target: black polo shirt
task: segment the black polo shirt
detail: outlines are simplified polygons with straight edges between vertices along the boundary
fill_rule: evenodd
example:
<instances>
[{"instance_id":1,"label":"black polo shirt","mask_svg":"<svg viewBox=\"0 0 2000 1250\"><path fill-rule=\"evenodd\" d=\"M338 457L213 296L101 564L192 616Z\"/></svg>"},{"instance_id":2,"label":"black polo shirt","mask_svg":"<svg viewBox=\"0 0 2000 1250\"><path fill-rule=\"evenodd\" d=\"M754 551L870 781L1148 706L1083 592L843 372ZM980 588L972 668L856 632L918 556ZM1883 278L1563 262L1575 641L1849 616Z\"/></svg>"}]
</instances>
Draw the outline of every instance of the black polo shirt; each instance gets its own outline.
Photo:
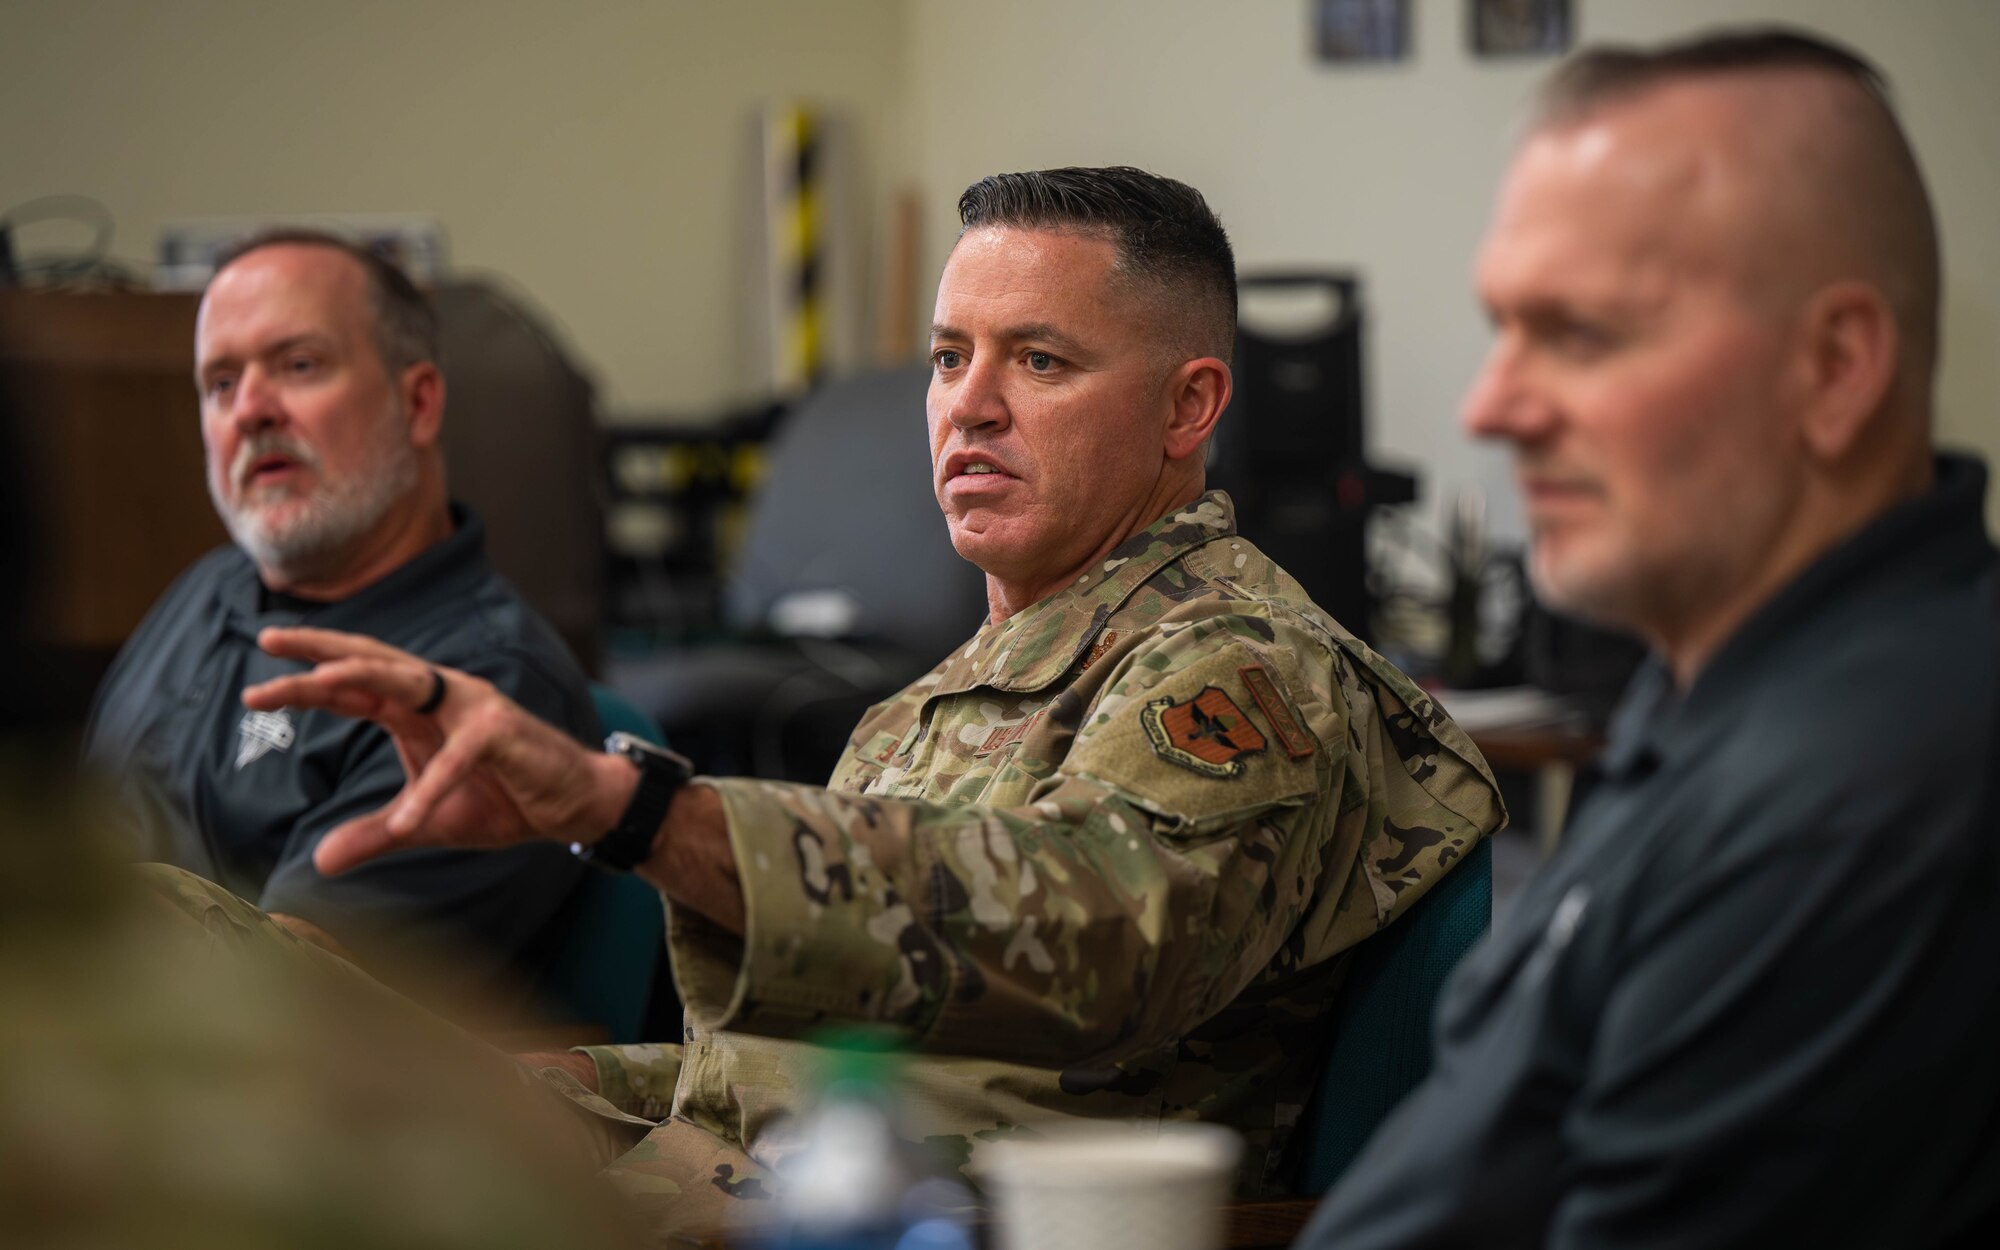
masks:
<instances>
[{"instance_id":1,"label":"black polo shirt","mask_svg":"<svg viewBox=\"0 0 2000 1250\"><path fill-rule=\"evenodd\" d=\"M388 734L369 723L314 711L248 712L239 701L244 686L302 667L259 651L255 635L268 626L306 625L361 633L488 680L529 710L595 746L600 736L585 677L556 634L485 561L483 523L455 504L453 534L378 582L337 603L315 604L267 592L248 557L234 546L211 552L173 585L122 650L98 692L86 738L86 759L102 771L133 779L145 855L197 872L270 910L319 924L368 961L411 939L448 950L469 983L533 979L584 869L559 845L537 844L492 853L427 849L398 852L331 880L318 873L310 859L319 838L335 825L386 805L404 784L404 773Z\"/></svg>"},{"instance_id":2,"label":"black polo shirt","mask_svg":"<svg viewBox=\"0 0 2000 1250\"><path fill-rule=\"evenodd\" d=\"M1658 665L1642 671L1623 703L1561 849L1450 981L1439 1009L1435 1072L1393 1115L1320 1210L1300 1244L1328 1250L1431 1246L1931 1246L1971 1243L1996 1202L1995 1133L2000 1092L2000 888L1993 775L2000 764L1995 555L1983 528L1984 470L1973 461L1943 457L1934 490L1884 516L1814 565L1744 625L1681 697Z\"/></svg>"}]
</instances>

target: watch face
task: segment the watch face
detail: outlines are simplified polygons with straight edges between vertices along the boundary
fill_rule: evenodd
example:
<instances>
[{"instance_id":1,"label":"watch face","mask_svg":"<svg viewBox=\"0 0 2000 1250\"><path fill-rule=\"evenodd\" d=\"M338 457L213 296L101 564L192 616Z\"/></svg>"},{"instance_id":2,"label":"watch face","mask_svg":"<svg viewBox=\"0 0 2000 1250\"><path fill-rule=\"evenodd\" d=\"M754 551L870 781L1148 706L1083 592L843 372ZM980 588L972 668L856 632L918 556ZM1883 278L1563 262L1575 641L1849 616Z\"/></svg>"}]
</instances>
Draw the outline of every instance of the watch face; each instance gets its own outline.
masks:
<instances>
[{"instance_id":1,"label":"watch face","mask_svg":"<svg viewBox=\"0 0 2000 1250\"><path fill-rule=\"evenodd\" d=\"M684 778L693 775L692 763L682 755L624 731L615 731L606 738L605 746L606 752L620 755L641 766L666 764L678 770Z\"/></svg>"}]
</instances>

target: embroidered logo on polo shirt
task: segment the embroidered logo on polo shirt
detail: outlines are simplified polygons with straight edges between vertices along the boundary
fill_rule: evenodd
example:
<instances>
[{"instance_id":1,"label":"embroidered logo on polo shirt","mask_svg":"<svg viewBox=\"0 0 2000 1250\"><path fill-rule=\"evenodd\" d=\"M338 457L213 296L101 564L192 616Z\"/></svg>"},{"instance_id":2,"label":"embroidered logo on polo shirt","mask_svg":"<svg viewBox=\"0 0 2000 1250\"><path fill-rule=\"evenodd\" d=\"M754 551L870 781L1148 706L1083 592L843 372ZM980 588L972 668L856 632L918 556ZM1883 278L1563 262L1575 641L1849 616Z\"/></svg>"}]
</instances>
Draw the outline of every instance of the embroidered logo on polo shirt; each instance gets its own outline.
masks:
<instances>
[{"instance_id":1,"label":"embroidered logo on polo shirt","mask_svg":"<svg viewBox=\"0 0 2000 1250\"><path fill-rule=\"evenodd\" d=\"M1523 984L1532 984L1550 975L1556 961L1573 939L1588 910L1592 895L1588 883L1578 882L1569 887L1555 907L1539 941L1522 970L1520 977Z\"/></svg>"},{"instance_id":2,"label":"embroidered logo on polo shirt","mask_svg":"<svg viewBox=\"0 0 2000 1250\"><path fill-rule=\"evenodd\" d=\"M239 770L273 750L283 752L293 744L296 734L288 712L282 710L275 712L252 711L246 714L239 726L240 738L235 767Z\"/></svg>"}]
</instances>

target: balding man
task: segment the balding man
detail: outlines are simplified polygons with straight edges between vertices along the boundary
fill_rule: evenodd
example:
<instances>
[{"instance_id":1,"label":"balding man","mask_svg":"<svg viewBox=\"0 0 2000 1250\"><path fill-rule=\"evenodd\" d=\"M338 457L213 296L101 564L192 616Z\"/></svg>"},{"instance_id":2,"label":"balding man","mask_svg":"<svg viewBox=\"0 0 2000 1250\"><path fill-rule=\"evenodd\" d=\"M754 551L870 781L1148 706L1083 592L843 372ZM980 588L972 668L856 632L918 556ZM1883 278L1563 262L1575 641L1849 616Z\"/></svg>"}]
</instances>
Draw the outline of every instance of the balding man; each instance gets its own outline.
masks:
<instances>
[{"instance_id":1,"label":"balding man","mask_svg":"<svg viewBox=\"0 0 2000 1250\"><path fill-rule=\"evenodd\" d=\"M341 821L382 804L402 785L402 768L388 735L373 727L314 712L246 712L237 698L243 685L288 671L254 645L263 627L306 624L364 632L438 661L475 670L571 734L593 740L598 732L584 677L555 634L485 562L483 524L466 508L448 503L440 439L445 396L435 317L422 293L393 265L332 235L292 231L259 237L224 259L203 298L196 330L196 374L211 496L235 544L208 555L171 588L128 642L98 693L86 744L92 763L131 780L150 819L145 853L214 880L272 913L290 928L394 978L411 942L450 956L456 986L512 992L533 978L567 921L564 910L581 870L556 847L525 847L494 857L438 850L403 856L336 880L319 874L311 859L321 837Z\"/></svg>"},{"instance_id":2,"label":"balding man","mask_svg":"<svg viewBox=\"0 0 2000 1250\"><path fill-rule=\"evenodd\" d=\"M1649 52L1587 51L1554 76L1506 178L1476 275L1497 339L1464 408L1470 430L1511 444L1532 530L1534 581L1554 606L1639 631L1656 653L1625 698L1558 854L1451 982L1440 1013L1438 1064L1325 1203L1303 1244L1345 1250L1423 1246L1923 1246L1990 1244L1996 1173L2000 839L1993 794L2000 701L1995 556L1983 528L1984 468L1930 449L1931 381L1938 340L1938 246L1924 187L1875 70L1847 52L1796 34L1751 31Z\"/></svg>"}]
</instances>

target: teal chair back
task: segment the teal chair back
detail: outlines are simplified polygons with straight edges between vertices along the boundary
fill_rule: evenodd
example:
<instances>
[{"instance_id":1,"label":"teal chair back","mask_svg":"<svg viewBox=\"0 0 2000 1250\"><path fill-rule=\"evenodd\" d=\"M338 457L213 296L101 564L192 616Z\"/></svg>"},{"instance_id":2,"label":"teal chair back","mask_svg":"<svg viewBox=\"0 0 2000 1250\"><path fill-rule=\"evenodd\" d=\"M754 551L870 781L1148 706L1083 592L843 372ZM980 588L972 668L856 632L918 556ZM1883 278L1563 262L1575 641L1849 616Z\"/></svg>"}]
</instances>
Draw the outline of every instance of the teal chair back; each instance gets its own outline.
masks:
<instances>
[{"instance_id":1,"label":"teal chair back","mask_svg":"<svg viewBox=\"0 0 2000 1250\"><path fill-rule=\"evenodd\" d=\"M606 873L592 869L586 874L573 926L552 961L546 981L550 996L582 1022L605 1026L613 1043L642 1042L653 985L664 948L664 905L654 888L636 875ZM663 746L664 736L654 722L610 689L593 683L591 690L600 722L607 732L622 730Z\"/></svg>"},{"instance_id":2,"label":"teal chair back","mask_svg":"<svg viewBox=\"0 0 2000 1250\"><path fill-rule=\"evenodd\" d=\"M1397 1102L1427 1075L1432 1062L1432 1018L1440 989L1460 959L1488 929L1491 915L1492 859L1491 838L1485 838L1394 925L1358 946L1336 1010L1334 1032L1318 1086L1300 1129L1294 1153L1300 1160L1298 1192L1315 1195L1328 1191Z\"/></svg>"}]
</instances>

